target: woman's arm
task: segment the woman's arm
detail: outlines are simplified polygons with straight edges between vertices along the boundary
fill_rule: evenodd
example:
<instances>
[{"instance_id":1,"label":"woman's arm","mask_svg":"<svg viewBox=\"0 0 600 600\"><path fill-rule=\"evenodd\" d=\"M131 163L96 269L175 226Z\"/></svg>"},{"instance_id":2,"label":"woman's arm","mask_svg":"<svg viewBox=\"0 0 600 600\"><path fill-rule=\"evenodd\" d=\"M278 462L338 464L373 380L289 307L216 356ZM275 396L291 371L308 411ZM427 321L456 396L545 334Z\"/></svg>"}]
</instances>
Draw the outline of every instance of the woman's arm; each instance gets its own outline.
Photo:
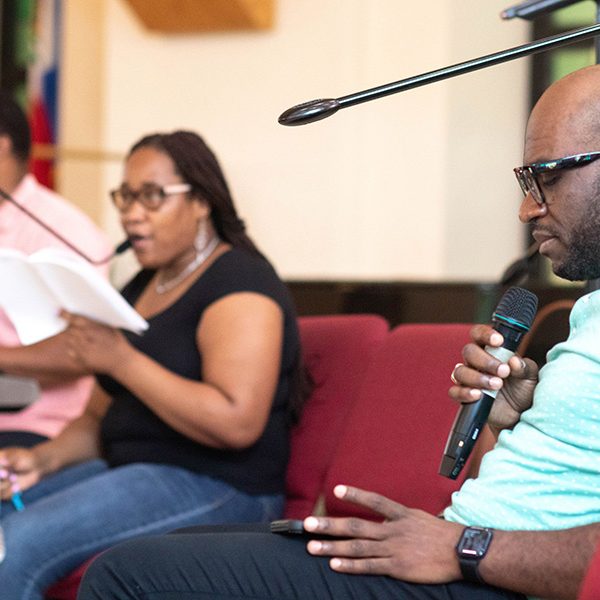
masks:
<instances>
[{"instance_id":1,"label":"woman's arm","mask_svg":"<svg viewBox=\"0 0 600 600\"><path fill-rule=\"evenodd\" d=\"M49 474L69 465L91 460L100 456L100 442L99 433L101 421L110 404L110 398L96 383L87 405L82 415L68 424L58 436L53 439L35 446L34 451L37 456L37 460L43 475Z\"/></svg>"},{"instance_id":2,"label":"woman's arm","mask_svg":"<svg viewBox=\"0 0 600 600\"><path fill-rule=\"evenodd\" d=\"M66 379L73 379L82 375L90 374L90 370L86 370L75 359L67 354L67 338L63 332L34 344L25 346L9 347L0 346L0 371L13 375L35 378L44 387L64 383Z\"/></svg>"},{"instance_id":3,"label":"woman's arm","mask_svg":"<svg viewBox=\"0 0 600 600\"><path fill-rule=\"evenodd\" d=\"M171 427L193 440L217 448L244 448L254 443L262 433L268 418L279 375L283 334L283 314L281 308L272 300L260 294L248 292L230 294L206 308L196 334L197 344L202 357L202 381L195 381L175 374L132 346L118 333L94 324L80 317L71 317L73 341L71 352L97 371L107 373L126 387ZM109 347L110 353L99 349ZM111 338L98 343L99 338Z\"/></svg>"},{"instance_id":4,"label":"woman's arm","mask_svg":"<svg viewBox=\"0 0 600 600\"><path fill-rule=\"evenodd\" d=\"M45 476L71 464L83 462L100 456L99 439L99 431L100 423L110 403L110 399L97 384L93 390L87 406L83 414L68 425L56 438L40 444L30 449L14 447L0 450L0 463L14 472L18 477L21 488L26 489L34 485ZM5 496L10 491L2 490Z\"/></svg>"}]
</instances>

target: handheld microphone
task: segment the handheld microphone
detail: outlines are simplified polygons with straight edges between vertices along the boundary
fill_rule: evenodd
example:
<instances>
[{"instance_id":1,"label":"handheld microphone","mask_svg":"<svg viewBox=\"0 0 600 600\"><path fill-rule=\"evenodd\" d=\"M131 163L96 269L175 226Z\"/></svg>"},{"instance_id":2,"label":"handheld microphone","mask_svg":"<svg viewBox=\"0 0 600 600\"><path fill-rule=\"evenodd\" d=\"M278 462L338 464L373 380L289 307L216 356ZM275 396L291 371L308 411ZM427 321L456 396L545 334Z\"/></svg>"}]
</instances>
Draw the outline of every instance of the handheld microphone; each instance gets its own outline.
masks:
<instances>
[{"instance_id":1,"label":"handheld microphone","mask_svg":"<svg viewBox=\"0 0 600 600\"><path fill-rule=\"evenodd\" d=\"M53 228L48 225L38 217L15 200L12 196L0 188L0 197L13 205L57 239L78 255L83 258L92 265L100 265L104 264L116 256L122 253L131 247L131 241L127 239L120 243L111 254L99 260L95 260L91 258L85 253L65 238Z\"/></svg>"},{"instance_id":2,"label":"handheld microphone","mask_svg":"<svg viewBox=\"0 0 600 600\"><path fill-rule=\"evenodd\" d=\"M488 417L498 390L484 390L481 399L475 402L462 404L457 414L451 429L444 451L439 471L440 474L451 479L456 479L464 466ZM512 286L502 297L492 316L492 325L504 338L503 345L497 349L486 345L486 351L503 362L507 361L515 352L522 338L531 328L537 309L538 300L536 295L525 289Z\"/></svg>"}]
</instances>

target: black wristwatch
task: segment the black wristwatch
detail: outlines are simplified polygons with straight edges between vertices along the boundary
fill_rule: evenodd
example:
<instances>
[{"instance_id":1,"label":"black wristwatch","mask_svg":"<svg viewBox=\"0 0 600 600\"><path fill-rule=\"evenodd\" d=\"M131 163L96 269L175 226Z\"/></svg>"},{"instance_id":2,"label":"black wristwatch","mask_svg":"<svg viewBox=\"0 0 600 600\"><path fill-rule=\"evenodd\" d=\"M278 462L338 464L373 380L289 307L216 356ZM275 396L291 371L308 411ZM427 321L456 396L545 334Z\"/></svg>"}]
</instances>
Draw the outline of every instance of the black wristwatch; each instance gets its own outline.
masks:
<instances>
[{"instance_id":1,"label":"black wristwatch","mask_svg":"<svg viewBox=\"0 0 600 600\"><path fill-rule=\"evenodd\" d=\"M485 556L487 552L493 537L493 530L488 528L476 527L466 527L463 532L459 541L456 547L457 554L462 575L465 580L480 583L485 583L481 577L478 569L479 561Z\"/></svg>"}]
</instances>

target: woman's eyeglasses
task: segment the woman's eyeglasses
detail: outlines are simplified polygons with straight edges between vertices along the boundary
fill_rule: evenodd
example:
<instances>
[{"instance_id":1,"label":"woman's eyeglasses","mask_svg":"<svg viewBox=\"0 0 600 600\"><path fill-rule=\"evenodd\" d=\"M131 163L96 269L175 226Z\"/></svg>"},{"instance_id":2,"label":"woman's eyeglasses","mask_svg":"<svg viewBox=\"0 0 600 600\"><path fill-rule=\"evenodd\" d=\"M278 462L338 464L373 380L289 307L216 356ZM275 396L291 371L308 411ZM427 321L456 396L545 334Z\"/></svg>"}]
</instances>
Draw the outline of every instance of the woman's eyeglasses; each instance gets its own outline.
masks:
<instances>
[{"instance_id":1,"label":"woman's eyeglasses","mask_svg":"<svg viewBox=\"0 0 600 600\"><path fill-rule=\"evenodd\" d=\"M152 211L157 210L161 207L167 197L171 195L188 192L192 189L190 184L186 183L179 183L162 186L151 184L144 184L139 190L135 191L125 185L109 192L113 203L119 211L127 211L134 201L139 201L142 206L147 209Z\"/></svg>"}]
</instances>

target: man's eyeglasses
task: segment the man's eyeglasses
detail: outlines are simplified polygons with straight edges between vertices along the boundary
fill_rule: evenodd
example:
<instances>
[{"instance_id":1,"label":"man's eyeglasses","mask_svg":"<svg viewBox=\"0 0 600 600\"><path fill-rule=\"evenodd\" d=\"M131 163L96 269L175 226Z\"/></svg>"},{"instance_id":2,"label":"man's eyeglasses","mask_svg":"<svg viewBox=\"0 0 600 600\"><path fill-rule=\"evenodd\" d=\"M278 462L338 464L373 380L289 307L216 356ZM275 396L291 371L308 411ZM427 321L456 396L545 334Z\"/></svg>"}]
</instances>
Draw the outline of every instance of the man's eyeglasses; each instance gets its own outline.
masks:
<instances>
[{"instance_id":1,"label":"man's eyeglasses","mask_svg":"<svg viewBox=\"0 0 600 600\"><path fill-rule=\"evenodd\" d=\"M188 192L192 189L190 184L186 183L179 183L162 186L151 184L144 184L137 192L124 185L117 189L110 191L110 195L114 204L119 211L126 211L136 199L147 209L152 211L157 210L161 207L167 197L171 195Z\"/></svg>"},{"instance_id":2,"label":"man's eyeglasses","mask_svg":"<svg viewBox=\"0 0 600 600\"><path fill-rule=\"evenodd\" d=\"M530 164L513 169L520 186L525 195L531 193L532 197L538 205L543 205L546 201L540 184L537 178L538 175L542 173L574 168L583 167L600 158L600 151L578 154L562 158L549 161Z\"/></svg>"}]
</instances>

